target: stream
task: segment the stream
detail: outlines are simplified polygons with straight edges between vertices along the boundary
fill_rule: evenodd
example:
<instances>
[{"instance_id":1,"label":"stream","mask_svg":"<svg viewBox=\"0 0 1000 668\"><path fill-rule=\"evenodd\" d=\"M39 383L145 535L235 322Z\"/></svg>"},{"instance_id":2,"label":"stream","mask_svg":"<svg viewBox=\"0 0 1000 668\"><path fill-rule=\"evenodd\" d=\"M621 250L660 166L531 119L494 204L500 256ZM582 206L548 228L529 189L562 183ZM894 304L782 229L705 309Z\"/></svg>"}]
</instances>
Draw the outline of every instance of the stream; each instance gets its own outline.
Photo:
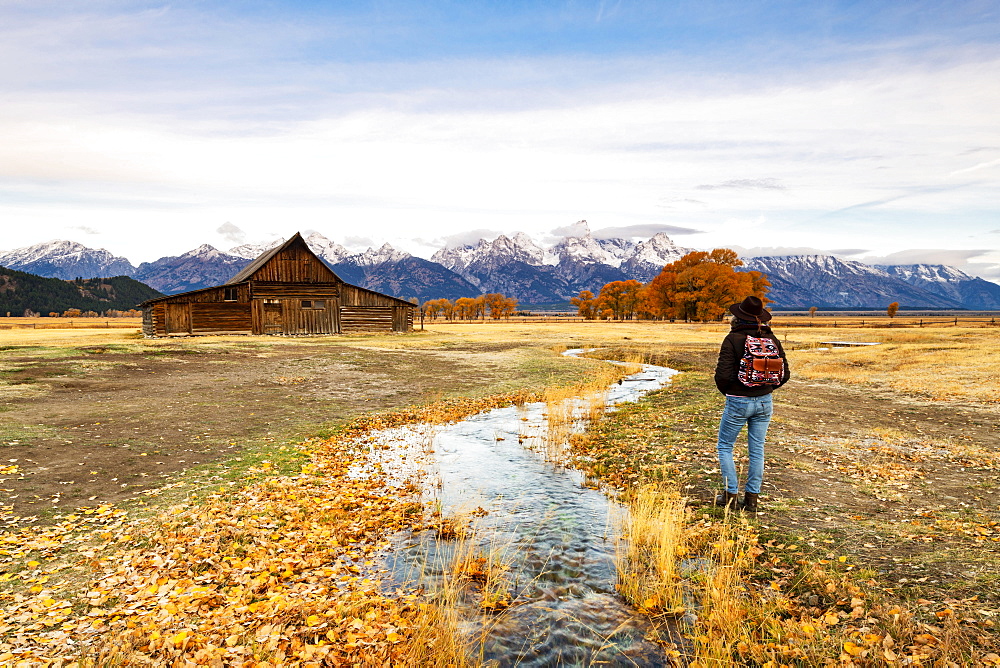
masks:
<instances>
[{"instance_id":1,"label":"stream","mask_svg":"<svg viewBox=\"0 0 1000 668\"><path fill-rule=\"evenodd\" d=\"M480 564L478 587L452 588L465 632L476 641L472 651L487 665L510 666L602 665L607 666L666 666L661 648L645 639L649 623L616 594L615 550L626 509L612 501L579 471L557 463L570 435L584 430L591 414L591 403L582 398L573 398L554 408L542 402L491 410L448 425L418 425L385 430L375 435L376 445L389 445L383 463L389 471L415 458L401 456L401 448L417 451L426 495L445 518L464 518L470 528L460 539L440 539L434 531L402 535L386 556L390 586L422 586L433 593L446 590L458 563ZM642 370L609 387L605 401L608 407L635 399L666 384L676 370L644 364ZM483 600L497 602L496 607L483 606ZM548 412L561 413L554 422ZM581 355L579 348L565 354Z\"/></svg>"}]
</instances>

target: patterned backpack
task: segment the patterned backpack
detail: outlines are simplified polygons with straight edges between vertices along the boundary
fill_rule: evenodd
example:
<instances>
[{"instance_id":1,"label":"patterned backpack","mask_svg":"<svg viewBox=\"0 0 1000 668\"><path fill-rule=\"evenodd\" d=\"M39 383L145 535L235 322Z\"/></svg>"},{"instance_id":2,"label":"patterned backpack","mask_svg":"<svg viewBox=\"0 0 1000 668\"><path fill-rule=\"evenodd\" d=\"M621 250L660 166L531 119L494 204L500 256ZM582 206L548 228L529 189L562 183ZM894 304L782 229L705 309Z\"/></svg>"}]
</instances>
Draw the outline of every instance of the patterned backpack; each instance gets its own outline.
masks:
<instances>
[{"instance_id":1,"label":"patterned backpack","mask_svg":"<svg viewBox=\"0 0 1000 668\"><path fill-rule=\"evenodd\" d=\"M784 361L781 356L776 342L770 338L746 336L744 356L740 359L737 375L738 380L743 384L749 387L756 387L764 385L780 386L784 373Z\"/></svg>"}]
</instances>

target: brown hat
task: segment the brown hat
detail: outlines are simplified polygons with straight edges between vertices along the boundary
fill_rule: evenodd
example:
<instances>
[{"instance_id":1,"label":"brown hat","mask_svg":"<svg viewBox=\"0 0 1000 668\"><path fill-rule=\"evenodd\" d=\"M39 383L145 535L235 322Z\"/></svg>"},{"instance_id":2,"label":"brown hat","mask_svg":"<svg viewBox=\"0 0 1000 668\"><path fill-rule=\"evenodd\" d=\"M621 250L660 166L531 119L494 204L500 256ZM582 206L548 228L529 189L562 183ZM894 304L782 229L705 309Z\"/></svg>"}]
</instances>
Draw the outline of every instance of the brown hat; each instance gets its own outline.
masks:
<instances>
[{"instance_id":1,"label":"brown hat","mask_svg":"<svg viewBox=\"0 0 1000 668\"><path fill-rule=\"evenodd\" d=\"M750 321L767 322L772 318L772 314L764 308L762 300L752 295L747 297L740 304L733 304L729 307L729 311L741 319Z\"/></svg>"}]
</instances>

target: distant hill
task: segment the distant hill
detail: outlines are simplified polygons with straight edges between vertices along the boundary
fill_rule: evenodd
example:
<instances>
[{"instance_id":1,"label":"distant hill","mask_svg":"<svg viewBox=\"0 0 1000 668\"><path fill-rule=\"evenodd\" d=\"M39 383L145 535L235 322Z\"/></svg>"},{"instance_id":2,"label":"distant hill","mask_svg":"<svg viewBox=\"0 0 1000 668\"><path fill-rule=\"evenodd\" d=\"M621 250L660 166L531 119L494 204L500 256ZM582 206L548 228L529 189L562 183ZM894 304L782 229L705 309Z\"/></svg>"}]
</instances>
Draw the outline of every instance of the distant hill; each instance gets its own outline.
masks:
<instances>
[{"instance_id":1,"label":"distant hill","mask_svg":"<svg viewBox=\"0 0 1000 668\"><path fill-rule=\"evenodd\" d=\"M61 312L74 308L88 311L128 310L134 308L143 301L163 295L146 285L126 276L107 278L76 279L71 281L44 277L0 266L0 315L22 316L26 309L45 315L51 312Z\"/></svg>"}]
</instances>

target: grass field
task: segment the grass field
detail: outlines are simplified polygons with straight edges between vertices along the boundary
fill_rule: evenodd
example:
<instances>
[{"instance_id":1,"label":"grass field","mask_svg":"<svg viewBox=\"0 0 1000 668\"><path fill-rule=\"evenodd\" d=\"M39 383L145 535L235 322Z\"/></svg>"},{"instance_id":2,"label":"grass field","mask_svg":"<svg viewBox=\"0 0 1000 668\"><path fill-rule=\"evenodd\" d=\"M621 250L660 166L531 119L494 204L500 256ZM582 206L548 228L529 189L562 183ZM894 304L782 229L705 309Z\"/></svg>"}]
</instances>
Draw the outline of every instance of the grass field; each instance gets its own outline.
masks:
<instances>
[{"instance_id":1,"label":"grass field","mask_svg":"<svg viewBox=\"0 0 1000 668\"><path fill-rule=\"evenodd\" d=\"M665 564L683 554L700 554L723 565L732 578L711 580L689 646L671 650L707 665L994 665L999 609L996 574L1000 565L1000 479L997 329L992 327L846 328L775 325L789 356L794 380L777 393L759 518L727 517L705 504L715 491L714 429L721 403L710 377L725 327L715 324L589 322L450 324L438 322L410 335L295 338L215 337L146 340L129 330L1 330L0 340L0 502L5 533L0 533L0 664L78 658L86 665L234 662L461 665L464 659L454 616L418 597L385 595L375 587L366 562L392 531L427 521L407 490L380 476L348 475L368 457L343 438L370 428L422 419L446 420L494 405L539 398L547 387L577 385L604 367L600 362L561 357L566 348L600 348L609 356L665 363L684 372L672 386L604 418L576 443L579 464L637 507L679 507L680 518L647 513L643 533L664 524L674 527L666 544L635 541ZM630 594L644 613L664 623L671 577ZM832 348L822 342L846 340L880 343L864 348Z\"/></svg>"}]
</instances>

